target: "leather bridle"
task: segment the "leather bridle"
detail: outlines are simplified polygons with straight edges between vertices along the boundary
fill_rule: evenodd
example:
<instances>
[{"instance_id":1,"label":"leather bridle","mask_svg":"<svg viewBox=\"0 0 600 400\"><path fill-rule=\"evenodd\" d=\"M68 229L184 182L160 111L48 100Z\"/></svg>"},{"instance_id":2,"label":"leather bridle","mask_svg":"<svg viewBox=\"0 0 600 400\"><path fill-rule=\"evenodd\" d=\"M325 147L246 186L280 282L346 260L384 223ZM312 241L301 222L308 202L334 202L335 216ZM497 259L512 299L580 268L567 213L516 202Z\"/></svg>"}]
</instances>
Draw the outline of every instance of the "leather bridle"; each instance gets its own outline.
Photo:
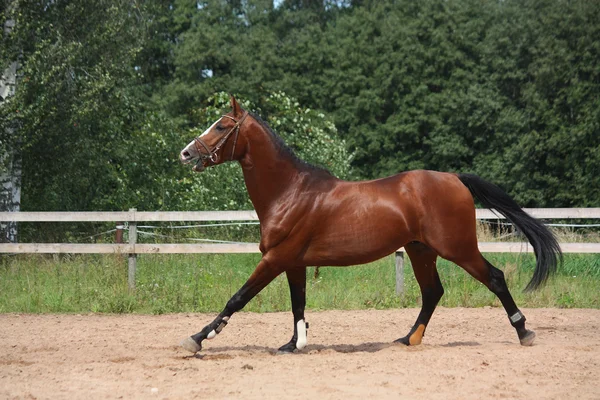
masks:
<instances>
[{"instance_id":1,"label":"leather bridle","mask_svg":"<svg viewBox=\"0 0 600 400\"><path fill-rule=\"evenodd\" d=\"M223 115L222 118L228 118L235 122L235 124L219 141L212 150L209 147L199 136L194 139L196 149L199 155L199 161L210 160L213 164L218 162L219 157L217 153L220 149L227 141L232 134L235 133L233 146L230 158L230 161L233 160L241 125L244 121L248 114L246 110L242 117L237 121L232 117L227 115ZM205 154L199 150L203 149L207 153Z\"/></svg>"}]
</instances>

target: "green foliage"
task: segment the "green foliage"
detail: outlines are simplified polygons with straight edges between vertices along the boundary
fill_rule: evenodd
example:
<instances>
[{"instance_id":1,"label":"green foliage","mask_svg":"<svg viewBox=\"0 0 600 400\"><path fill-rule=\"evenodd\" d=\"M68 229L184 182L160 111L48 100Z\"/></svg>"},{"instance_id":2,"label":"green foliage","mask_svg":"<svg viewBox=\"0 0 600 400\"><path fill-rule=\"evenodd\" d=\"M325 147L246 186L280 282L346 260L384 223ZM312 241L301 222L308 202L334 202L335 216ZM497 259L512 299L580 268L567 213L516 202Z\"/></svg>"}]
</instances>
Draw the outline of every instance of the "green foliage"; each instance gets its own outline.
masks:
<instances>
[{"instance_id":1,"label":"green foliage","mask_svg":"<svg viewBox=\"0 0 600 400\"><path fill-rule=\"evenodd\" d=\"M184 39L173 54L174 43L189 34L191 27L217 21L221 16L198 12L198 3L150 1L143 4L124 0L38 2L18 0L10 8L7 1L2 2L3 20L15 19L15 27L11 34L2 36L2 68L14 60L19 60L19 77L16 95L0 108L0 144L17 149L23 159L22 210L122 210L135 207L141 210L226 209L251 208L238 166L231 163L197 177L178 162L179 151L198 131L189 127L206 126L225 110L226 97L222 92L214 96L211 86L206 89L188 88L201 103L188 103L180 113L170 113L170 92L180 101L186 101L187 95L171 88L184 78L192 80L195 75L186 75L179 56L173 62L173 55L186 54L186 46L195 44ZM298 102L282 93L261 91L259 105L245 104L268 120L302 158L327 168L341 177L348 177L350 157L332 122L319 112L301 107ZM39 240L62 240L54 225L25 225L20 228L21 237ZM215 40L226 34L227 28L240 28L245 25L236 20L234 26L223 26L219 34L205 30ZM207 49L188 50L214 61L220 53ZM212 2L210 7L219 7L220 12L240 13L224 2ZM190 7L197 12L191 23L181 12ZM261 19L263 5L257 4L251 18ZM8 127L16 127L19 135L9 135ZM189 65L204 65L192 57ZM214 46L216 42L208 41L205 46ZM209 104L202 109L196 104ZM256 44L262 41L255 35Z\"/></svg>"},{"instance_id":2,"label":"green foliage","mask_svg":"<svg viewBox=\"0 0 600 400\"><path fill-rule=\"evenodd\" d=\"M274 6L271 0L228 1L152 0L141 2L127 0L73 1L2 0L0 22L15 20L14 30L1 36L0 68L19 60L17 95L0 107L0 150L17 149L23 161L22 210L31 210L218 209L249 208L238 167L232 163L194 177L176 162L178 152L191 138L190 128L203 127L223 111L224 92L235 93L272 126L300 156L344 178L374 178L416 168L475 173L504 187L524 206L599 206L600 188L600 2L583 0L489 0L283 1Z\"/></svg>"},{"instance_id":3,"label":"green foliage","mask_svg":"<svg viewBox=\"0 0 600 400\"><path fill-rule=\"evenodd\" d=\"M349 144L357 151L355 166L366 176L382 176L402 170L419 168L474 172L503 185L525 206L598 205L598 163L597 156L600 115L598 109L599 71L598 34L600 9L597 2L533 1L480 2L470 1L453 2L430 0L421 2L373 2L371 6L357 8L337 20L331 30L334 58L344 60L332 70L339 79L331 79L329 91L336 100L335 107L325 108L333 114L340 131L347 132Z\"/></svg>"},{"instance_id":4,"label":"green foliage","mask_svg":"<svg viewBox=\"0 0 600 400\"><path fill-rule=\"evenodd\" d=\"M304 105L330 113L349 150L356 154L352 164L359 177L372 178L417 168L476 173L503 186L525 206L598 206L600 182L599 159L600 51L598 42L600 6L596 1L509 0L503 1L402 1L313 2L289 1L274 9L269 2L204 2L201 10L188 2L179 2L172 13L187 23L173 52L177 78L165 86L164 108L177 117L189 114L189 104L201 101L216 89L239 93L261 106L262 92L283 90Z\"/></svg>"},{"instance_id":5,"label":"green foliage","mask_svg":"<svg viewBox=\"0 0 600 400\"><path fill-rule=\"evenodd\" d=\"M134 207L140 210L178 210L182 206L180 190L184 171L178 160L178 156L185 143L189 142L187 134L171 121L156 113L146 113L147 119L134 129L119 143L117 164L118 172L115 178L115 185L113 191L102 193L103 208L124 209Z\"/></svg>"},{"instance_id":6,"label":"green foliage","mask_svg":"<svg viewBox=\"0 0 600 400\"><path fill-rule=\"evenodd\" d=\"M15 1L11 16L15 21L15 27L11 35L3 37L2 61L19 60L19 78L15 97L0 109L0 135L5 135L7 125L17 126L18 140L12 144L18 146L23 161L22 200L23 208L31 210L82 210L115 208L104 200L119 183L119 165L125 162L121 144L133 125L145 116L140 97L136 96L137 75L132 63L142 46L144 36L140 23L140 11L135 2L124 1L22 1ZM9 142L11 137L2 137Z\"/></svg>"}]
</instances>

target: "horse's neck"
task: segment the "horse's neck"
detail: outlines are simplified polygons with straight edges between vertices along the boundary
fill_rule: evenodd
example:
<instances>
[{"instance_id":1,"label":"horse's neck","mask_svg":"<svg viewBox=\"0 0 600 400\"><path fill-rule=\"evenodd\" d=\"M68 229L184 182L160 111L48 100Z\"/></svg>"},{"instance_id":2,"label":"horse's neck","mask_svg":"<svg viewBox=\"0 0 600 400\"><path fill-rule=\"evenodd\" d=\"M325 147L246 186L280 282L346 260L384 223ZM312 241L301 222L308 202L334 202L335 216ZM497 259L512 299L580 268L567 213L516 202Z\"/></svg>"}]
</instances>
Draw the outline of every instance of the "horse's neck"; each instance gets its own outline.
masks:
<instances>
[{"instance_id":1,"label":"horse's neck","mask_svg":"<svg viewBox=\"0 0 600 400\"><path fill-rule=\"evenodd\" d=\"M267 132L261 127L262 135L253 135L253 139L245 156L240 162L242 166L245 181L250 198L258 215L261 220L268 215L269 210L289 192L290 188L298 182L298 177L301 172L298 167L297 161L290 155L280 150L271 133Z\"/></svg>"}]
</instances>

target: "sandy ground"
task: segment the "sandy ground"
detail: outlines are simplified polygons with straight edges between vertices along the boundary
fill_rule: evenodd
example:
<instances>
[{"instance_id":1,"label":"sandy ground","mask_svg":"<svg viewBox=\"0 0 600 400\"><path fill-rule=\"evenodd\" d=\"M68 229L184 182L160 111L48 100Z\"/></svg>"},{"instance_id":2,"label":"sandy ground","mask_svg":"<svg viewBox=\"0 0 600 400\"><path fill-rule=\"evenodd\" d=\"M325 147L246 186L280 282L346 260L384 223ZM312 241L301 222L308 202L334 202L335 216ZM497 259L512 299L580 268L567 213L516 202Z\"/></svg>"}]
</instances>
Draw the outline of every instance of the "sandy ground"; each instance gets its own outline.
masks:
<instances>
[{"instance_id":1,"label":"sandy ground","mask_svg":"<svg viewBox=\"0 0 600 400\"><path fill-rule=\"evenodd\" d=\"M292 328L291 313L256 314L236 313L222 334L211 341L205 341L201 355L191 357L177 345L181 339L200 330L214 316L206 314L183 314L158 316L122 315L0 315L0 399L35 399L158 398L321 399L471 399L492 398L515 399L600 399L600 310L524 309L528 324L538 335L535 346L526 348L521 346L502 309L491 308L475 309L437 309L422 345L408 348L390 343L408 331L418 313L416 309L390 310L307 312L309 324L309 345L299 354L275 355L276 348L289 340Z\"/></svg>"}]
</instances>

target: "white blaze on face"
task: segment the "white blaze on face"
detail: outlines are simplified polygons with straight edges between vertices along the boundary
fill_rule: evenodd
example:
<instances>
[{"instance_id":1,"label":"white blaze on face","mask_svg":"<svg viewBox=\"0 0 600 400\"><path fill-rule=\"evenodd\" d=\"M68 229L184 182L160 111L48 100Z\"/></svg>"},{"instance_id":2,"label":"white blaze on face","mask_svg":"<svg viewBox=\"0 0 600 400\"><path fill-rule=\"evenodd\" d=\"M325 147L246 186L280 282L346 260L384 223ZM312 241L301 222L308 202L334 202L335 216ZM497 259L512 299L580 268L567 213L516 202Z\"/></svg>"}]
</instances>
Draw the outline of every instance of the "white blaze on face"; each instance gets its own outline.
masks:
<instances>
[{"instance_id":1,"label":"white blaze on face","mask_svg":"<svg viewBox=\"0 0 600 400\"><path fill-rule=\"evenodd\" d=\"M194 159L196 159L200 156L197 149L195 142L195 140L192 140L181 152L182 156L181 156L183 159L183 154L188 154ZM201 138L209 133L222 119L222 117L216 121L207 129L199 136Z\"/></svg>"},{"instance_id":2,"label":"white blaze on face","mask_svg":"<svg viewBox=\"0 0 600 400\"><path fill-rule=\"evenodd\" d=\"M222 117L216 121L206 130L199 136L202 137L209 133L215 125L216 126L222 119Z\"/></svg>"},{"instance_id":3,"label":"white blaze on face","mask_svg":"<svg viewBox=\"0 0 600 400\"><path fill-rule=\"evenodd\" d=\"M304 319L297 321L297 331L298 335L296 344L296 348L299 350L303 349L307 344L307 339L306 324Z\"/></svg>"}]
</instances>

